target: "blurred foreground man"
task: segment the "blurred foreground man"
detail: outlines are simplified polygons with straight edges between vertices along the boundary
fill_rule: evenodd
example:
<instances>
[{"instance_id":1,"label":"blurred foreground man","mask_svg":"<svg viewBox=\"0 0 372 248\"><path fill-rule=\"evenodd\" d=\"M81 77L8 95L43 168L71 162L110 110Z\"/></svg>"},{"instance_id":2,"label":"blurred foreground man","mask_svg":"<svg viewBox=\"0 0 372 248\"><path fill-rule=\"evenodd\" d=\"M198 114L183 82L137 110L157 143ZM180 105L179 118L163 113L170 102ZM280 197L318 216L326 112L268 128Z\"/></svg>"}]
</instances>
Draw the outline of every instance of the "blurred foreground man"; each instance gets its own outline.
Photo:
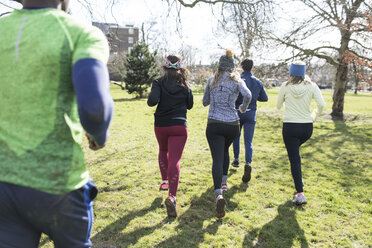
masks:
<instances>
[{"instance_id":1,"label":"blurred foreground man","mask_svg":"<svg viewBox=\"0 0 372 248\"><path fill-rule=\"evenodd\" d=\"M41 233L47 234L54 243L55 247L91 247L90 236L93 212L92 201L97 196L97 190L84 163L84 155L80 145L84 138L84 127L91 150L97 150L103 147L107 139L113 108L113 103L109 90L109 79L106 64L109 53L107 40L101 31L93 27L81 24L65 13L68 7L68 0L22 0L23 8L0 19L0 205L0 248L29 248L38 247Z\"/></svg>"}]
</instances>

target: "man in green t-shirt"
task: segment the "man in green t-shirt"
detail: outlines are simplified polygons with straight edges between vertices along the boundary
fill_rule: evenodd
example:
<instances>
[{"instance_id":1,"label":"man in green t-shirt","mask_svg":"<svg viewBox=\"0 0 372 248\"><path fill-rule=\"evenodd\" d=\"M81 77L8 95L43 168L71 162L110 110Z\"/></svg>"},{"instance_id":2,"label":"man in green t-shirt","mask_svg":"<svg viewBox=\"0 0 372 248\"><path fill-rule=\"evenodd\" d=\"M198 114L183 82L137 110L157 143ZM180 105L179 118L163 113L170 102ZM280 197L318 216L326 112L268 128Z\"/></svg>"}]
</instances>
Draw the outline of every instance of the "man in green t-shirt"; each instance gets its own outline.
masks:
<instances>
[{"instance_id":1,"label":"man in green t-shirt","mask_svg":"<svg viewBox=\"0 0 372 248\"><path fill-rule=\"evenodd\" d=\"M86 168L81 143L86 133L89 143L89 147L93 150L101 149L105 145L113 111L113 103L109 90L109 78L106 64L108 59L109 50L106 38L99 29L79 23L66 13L69 0L22 0L23 8L0 19L0 163L0 247L38 247L41 233L46 233L53 240L55 247L92 247L89 239L92 223L92 201L98 192Z\"/></svg>"}]
</instances>

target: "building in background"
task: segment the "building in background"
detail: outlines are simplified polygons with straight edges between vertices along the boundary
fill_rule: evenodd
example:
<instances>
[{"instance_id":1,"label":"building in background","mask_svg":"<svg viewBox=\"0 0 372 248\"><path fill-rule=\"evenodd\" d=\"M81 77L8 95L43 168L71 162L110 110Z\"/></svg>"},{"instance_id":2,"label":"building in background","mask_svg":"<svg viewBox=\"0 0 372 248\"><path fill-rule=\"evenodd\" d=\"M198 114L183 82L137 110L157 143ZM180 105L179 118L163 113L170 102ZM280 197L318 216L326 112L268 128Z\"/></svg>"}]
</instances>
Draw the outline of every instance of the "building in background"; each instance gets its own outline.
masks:
<instances>
[{"instance_id":1,"label":"building in background","mask_svg":"<svg viewBox=\"0 0 372 248\"><path fill-rule=\"evenodd\" d=\"M129 25L121 26L117 24L111 23L104 23L94 22L91 24L101 29L106 36L108 40L110 48L110 57L108 63L108 67L110 75L110 79L114 81L122 81L122 77L125 73L125 68L124 64L126 53L130 52L134 45L139 39L139 29L133 25Z\"/></svg>"},{"instance_id":2,"label":"building in background","mask_svg":"<svg viewBox=\"0 0 372 248\"><path fill-rule=\"evenodd\" d=\"M110 46L110 54L118 54L124 52L130 52L134 44L138 41L139 37L139 29L133 25L129 25L121 26L117 24L111 23L105 23L93 22L92 24L97 27L101 29L105 34L108 39Z\"/></svg>"}]
</instances>

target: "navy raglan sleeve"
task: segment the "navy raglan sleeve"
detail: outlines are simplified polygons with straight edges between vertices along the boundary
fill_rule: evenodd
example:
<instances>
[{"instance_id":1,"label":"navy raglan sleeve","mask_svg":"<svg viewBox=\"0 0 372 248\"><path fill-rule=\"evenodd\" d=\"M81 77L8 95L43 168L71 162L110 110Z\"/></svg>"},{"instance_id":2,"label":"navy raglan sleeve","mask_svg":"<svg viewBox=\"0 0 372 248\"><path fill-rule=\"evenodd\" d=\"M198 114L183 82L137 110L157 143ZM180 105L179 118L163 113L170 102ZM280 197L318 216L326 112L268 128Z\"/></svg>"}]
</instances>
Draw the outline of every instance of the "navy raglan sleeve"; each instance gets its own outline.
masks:
<instances>
[{"instance_id":1,"label":"navy raglan sleeve","mask_svg":"<svg viewBox=\"0 0 372 248\"><path fill-rule=\"evenodd\" d=\"M81 59L74 64L72 74L73 83L77 100L79 116L82 125L86 132L90 134L95 142L99 145L104 145L108 137L108 131L111 121L113 113L113 101L110 93L109 84L109 76L107 66L99 60L93 59Z\"/></svg>"},{"instance_id":2,"label":"navy raglan sleeve","mask_svg":"<svg viewBox=\"0 0 372 248\"><path fill-rule=\"evenodd\" d=\"M261 102L267 102L268 100L268 96L264 88L263 84L259 81L260 85L260 90L259 95L257 100Z\"/></svg>"}]
</instances>

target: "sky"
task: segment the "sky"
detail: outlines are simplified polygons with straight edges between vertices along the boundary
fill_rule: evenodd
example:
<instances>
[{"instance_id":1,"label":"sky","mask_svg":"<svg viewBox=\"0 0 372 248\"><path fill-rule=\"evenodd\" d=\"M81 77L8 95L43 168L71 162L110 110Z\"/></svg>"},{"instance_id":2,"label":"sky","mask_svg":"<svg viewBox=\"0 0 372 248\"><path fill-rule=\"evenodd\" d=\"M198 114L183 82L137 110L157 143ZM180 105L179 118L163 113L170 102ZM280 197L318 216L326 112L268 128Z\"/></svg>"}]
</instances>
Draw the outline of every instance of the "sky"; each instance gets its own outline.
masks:
<instances>
[{"instance_id":1,"label":"sky","mask_svg":"<svg viewBox=\"0 0 372 248\"><path fill-rule=\"evenodd\" d=\"M175 7L170 10L166 1L158 0L112 0L116 3L113 8L105 3L113 1L89 0L91 8L93 14L90 13L87 8L75 0L70 0L70 8L72 16L87 24L93 21L118 23L120 25L132 24L140 28L144 22L145 31L150 38L148 42L152 49L158 49L160 53L179 53L180 49L185 47L190 51L193 62L197 64L209 64L217 61L219 57L224 54L224 49L229 48L236 50L237 46L232 37L225 35L216 35L217 29L217 21L212 13L210 5L200 3L193 8L182 8L179 13L181 22L177 21L178 14ZM271 53L260 57L258 63L267 63L274 62L279 58L287 56L286 51L278 49L275 55ZM0 0L0 13L12 10L4 6L3 4L19 8L21 5L10 0ZM292 15L304 15L297 7L297 11ZM287 24L279 24L280 28L289 27ZM255 55L255 51L253 51L253 56Z\"/></svg>"},{"instance_id":2,"label":"sky","mask_svg":"<svg viewBox=\"0 0 372 248\"><path fill-rule=\"evenodd\" d=\"M231 39L225 36L217 38L215 34L217 22L211 11L211 6L204 4L200 4L192 8L182 8L180 15L181 23L177 22L177 18L178 14L175 7L169 12L169 6L165 1L157 0L122 0L114 6L113 10L104 4L107 1L97 0L90 0L89 2L92 7L93 15L83 6L74 0L70 0L71 15L85 23L91 23L92 21L117 23L120 25L133 24L140 28L143 22L151 38L149 42L153 49L158 48L160 42L162 47L163 53L179 53L180 47L186 47L191 49L194 62L198 64L208 64L219 58L224 52L224 48L234 48L234 44ZM0 2L19 9L21 5L10 0L0 0ZM0 13L11 10L0 3ZM150 23L153 23L152 31L149 31Z\"/></svg>"},{"instance_id":3,"label":"sky","mask_svg":"<svg viewBox=\"0 0 372 248\"><path fill-rule=\"evenodd\" d=\"M169 12L169 6L165 1L157 0L125 0L115 5L114 10L102 8L102 1L90 1L96 9L101 11L93 16L94 21L116 22L121 25L132 24L140 28L143 22L145 26L145 31L153 38L148 41L151 45L156 46L159 42L169 52L178 52L181 47L190 47L193 51L195 63L210 63L210 56L216 54L220 54L222 50L217 48L215 35L213 33L216 29L216 21L211 13L211 8L207 5L199 5L193 8L182 8L180 15L181 22L177 22L177 13L175 7ZM72 11L72 15L74 15L74 10L78 10L78 14L85 10L75 2L71 7ZM233 44L228 44L228 40L222 40L218 42L225 44L223 45L229 48ZM149 29L151 22L152 24L151 32Z\"/></svg>"}]
</instances>

